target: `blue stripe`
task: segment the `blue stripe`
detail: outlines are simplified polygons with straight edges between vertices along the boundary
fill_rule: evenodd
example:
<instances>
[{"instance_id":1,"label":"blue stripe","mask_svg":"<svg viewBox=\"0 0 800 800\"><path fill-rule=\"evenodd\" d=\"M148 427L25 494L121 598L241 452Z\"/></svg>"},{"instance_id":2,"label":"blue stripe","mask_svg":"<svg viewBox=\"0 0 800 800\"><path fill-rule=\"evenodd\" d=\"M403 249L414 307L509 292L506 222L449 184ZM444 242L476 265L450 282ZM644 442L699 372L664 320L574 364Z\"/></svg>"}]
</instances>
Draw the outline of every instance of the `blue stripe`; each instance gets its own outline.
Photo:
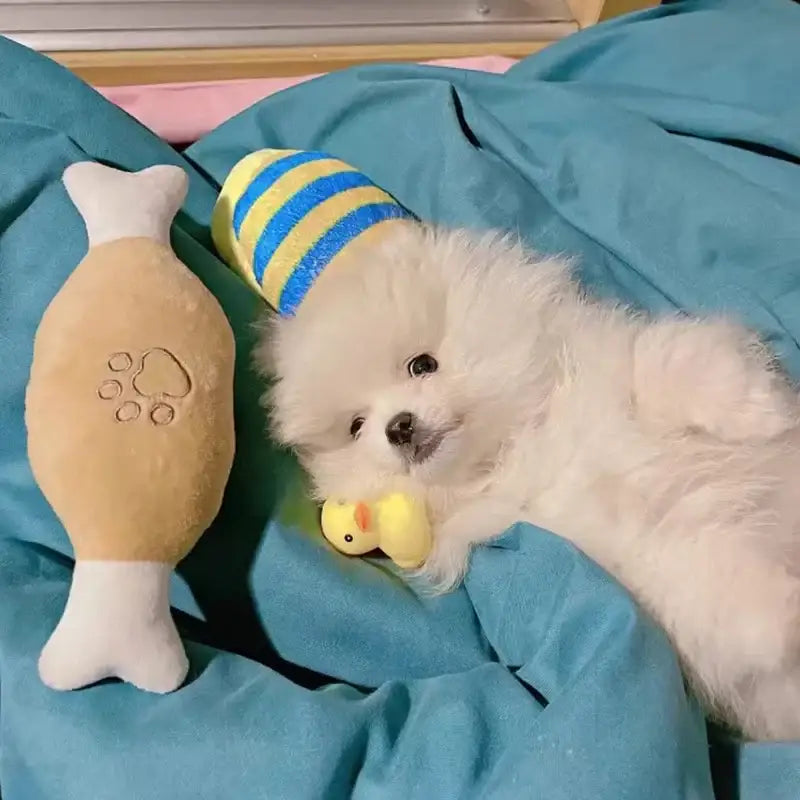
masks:
<instances>
[{"instance_id":1,"label":"blue stripe","mask_svg":"<svg viewBox=\"0 0 800 800\"><path fill-rule=\"evenodd\" d=\"M307 252L294 269L282 290L278 306L279 313L283 315L293 314L307 292L314 280L327 265L346 245L371 226L387 219L409 217L408 213L396 203L387 202L369 204L356 208L341 219L324 234L317 241Z\"/></svg>"},{"instance_id":2,"label":"blue stripe","mask_svg":"<svg viewBox=\"0 0 800 800\"><path fill-rule=\"evenodd\" d=\"M329 154L312 151L302 151L278 159L266 167L252 179L246 190L240 197L235 204L232 222L235 235L238 237L242 224L247 214L258 199L271 185L286 173L295 167L313 161L330 158Z\"/></svg>"},{"instance_id":3,"label":"blue stripe","mask_svg":"<svg viewBox=\"0 0 800 800\"><path fill-rule=\"evenodd\" d=\"M315 179L289 198L276 212L260 234L253 253L253 273L258 283L261 284L265 269L278 248L292 229L307 213L327 199L341 192L358 187L373 186L372 182L363 174L355 171L343 171Z\"/></svg>"}]
</instances>

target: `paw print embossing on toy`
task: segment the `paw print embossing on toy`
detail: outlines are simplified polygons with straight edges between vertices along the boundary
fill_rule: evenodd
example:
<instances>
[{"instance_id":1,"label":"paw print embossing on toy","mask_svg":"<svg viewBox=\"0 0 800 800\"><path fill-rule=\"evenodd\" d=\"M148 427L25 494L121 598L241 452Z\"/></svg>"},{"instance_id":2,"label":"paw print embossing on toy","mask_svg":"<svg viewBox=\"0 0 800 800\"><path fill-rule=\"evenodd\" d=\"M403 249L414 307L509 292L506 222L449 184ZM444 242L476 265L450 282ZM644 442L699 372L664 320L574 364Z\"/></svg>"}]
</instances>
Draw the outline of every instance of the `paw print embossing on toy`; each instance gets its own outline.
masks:
<instances>
[{"instance_id":1,"label":"paw print embossing on toy","mask_svg":"<svg viewBox=\"0 0 800 800\"><path fill-rule=\"evenodd\" d=\"M106 366L110 374L97 388L97 395L102 400L115 401L114 418L117 422L123 423L135 421L144 415L154 425L167 425L175 419L176 409L173 401L185 398L190 393L192 386L189 374L175 355L165 348L157 347L145 351L135 365L133 356L127 352L116 352L109 356Z\"/></svg>"}]
</instances>

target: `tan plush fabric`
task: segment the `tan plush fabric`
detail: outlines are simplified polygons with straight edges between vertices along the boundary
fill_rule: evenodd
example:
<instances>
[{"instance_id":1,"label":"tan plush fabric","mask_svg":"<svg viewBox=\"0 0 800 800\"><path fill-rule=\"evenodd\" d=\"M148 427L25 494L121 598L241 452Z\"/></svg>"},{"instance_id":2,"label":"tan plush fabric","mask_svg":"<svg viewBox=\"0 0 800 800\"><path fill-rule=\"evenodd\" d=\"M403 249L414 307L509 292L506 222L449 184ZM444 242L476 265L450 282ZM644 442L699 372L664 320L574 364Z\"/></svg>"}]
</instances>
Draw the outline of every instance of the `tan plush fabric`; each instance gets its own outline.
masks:
<instances>
[{"instance_id":1,"label":"tan plush fabric","mask_svg":"<svg viewBox=\"0 0 800 800\"><path fill-rule=\"evenodd\" d=\"M28 450L36 479L69 533L77 558L92 559L179 562L189 551L217 513L232 460L234 443L232 419L233 338L222 309L198 279L163 245L146 238L126 238L93 247L47 309L36 335L33 366L27 396Z\"/></svg>"}]
</instances>

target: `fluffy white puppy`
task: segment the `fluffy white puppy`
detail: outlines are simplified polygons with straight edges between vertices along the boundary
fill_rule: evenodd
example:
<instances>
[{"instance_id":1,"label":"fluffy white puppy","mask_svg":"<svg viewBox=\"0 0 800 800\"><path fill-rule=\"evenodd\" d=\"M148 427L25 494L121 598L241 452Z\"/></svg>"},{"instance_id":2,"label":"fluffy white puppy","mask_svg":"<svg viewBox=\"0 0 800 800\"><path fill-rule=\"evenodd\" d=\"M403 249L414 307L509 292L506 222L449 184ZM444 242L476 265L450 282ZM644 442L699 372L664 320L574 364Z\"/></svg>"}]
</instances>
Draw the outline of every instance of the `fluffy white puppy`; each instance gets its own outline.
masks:
<instances>
[{"instance_id":1,"label":"fluffy white puppy","mask_svg":"<svg viewBox=\"0 0 800 800\"><path fill-rule=\"evenodd\" d=\"M507 238L411 226L362 254L360 264L322 276L295 316L268 325L257 357L274 381L267 398L278 440L296 449L321 496L367 497L397 487L422 493L430 504L436 545L424 569L441 588L455 585L464 573L471 548L523 519L564 536L621 581L672 637L691 683L711 714L755 738L800 738L800 432L797 395L754 335L725 319L649 318L585 296L562 260L539 260Z\"/></svg>"}]
</instances>

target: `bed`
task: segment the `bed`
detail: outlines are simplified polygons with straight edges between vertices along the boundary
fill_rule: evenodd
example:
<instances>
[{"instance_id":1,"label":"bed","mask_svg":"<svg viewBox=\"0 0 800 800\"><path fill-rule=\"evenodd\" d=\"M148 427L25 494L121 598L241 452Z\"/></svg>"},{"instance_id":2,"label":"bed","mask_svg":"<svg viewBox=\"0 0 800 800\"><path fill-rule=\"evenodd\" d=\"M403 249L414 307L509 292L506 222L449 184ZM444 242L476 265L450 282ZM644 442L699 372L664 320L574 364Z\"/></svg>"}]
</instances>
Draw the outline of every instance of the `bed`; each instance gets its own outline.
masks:
<instances>
[{"instance_id":1,"label":"bed","mask_svg":"<svg viewBox=\"0 0 800 800\"><path fill-rule=\"evenodd\" d=\"M264 437L259 382L248 365L259 301L214 254L207 225L220 183L239 157L262 146L323 148L357 165L419 216L447 224L512 228L542 251L575 253L583 279L596 291L648 309L728 310L762 331L796 379L800 376L800 118L792 101L800 68L800 6L788 0L681 0L586 28L499 72L410 64L369 64L318 78L262 99L179 152L59 65L9 40L0 40L0 330L4 366L0 382L0 789L5 800L83 800L263 798L531 798L797 800L800 784L800 745L743 743L708 725L685 687L670 644L617 583L554 533L519 524L476 552L464 587L433 599L379 558L349 560L326 547L298 465ZM190 175L190 193L172 232L176 252L219 298L237 334L237 456L220 516L175 575L171 599L191 660L191 677L179 692L157 699L113 681L68 695L45 690L36 677L37 655L64 605L72 563L69 541L33 482L26 456L23 405L33 334L43 310L84 252L84 231L58 180L67 164L88 157L133 170L157 163L180 164Z\"/></svg>"},{"instance_id":2,"label":"bed","mask_svg":"<svg viewBox=\"0 0 800 800\"><path fill-rule=\"evenodd\" d=\"M26 3L13 0L0 3L0 29L16 41L51 55L172 144L186 145L253 102L316 75L359 64L419 61L457 67L503 72L512 62L580 29L629 10L655 5L655 0L449 0L397 3L393 0L346 0L342 2L251 0L233 3L149 0L145 3L134 0Z\"/></svg>"},{"instance_id":3,"label":"bed","mask_svg":"<svg viewBox=\"0 0 800 800\"><path fill-rule=\"evenodd\" d=\"M366 63L498 55L517 57L527 55L586 26L629 10L656 4L656 0L438 0L434 4L426 0L339 0L335 3L324 0L242 0L218 2L187 0L76 0L66 3L60 0L0 0L0 29L19 43L50 54L94 85L109 85L303 75Z\"/></svg>"}]
</instances>

